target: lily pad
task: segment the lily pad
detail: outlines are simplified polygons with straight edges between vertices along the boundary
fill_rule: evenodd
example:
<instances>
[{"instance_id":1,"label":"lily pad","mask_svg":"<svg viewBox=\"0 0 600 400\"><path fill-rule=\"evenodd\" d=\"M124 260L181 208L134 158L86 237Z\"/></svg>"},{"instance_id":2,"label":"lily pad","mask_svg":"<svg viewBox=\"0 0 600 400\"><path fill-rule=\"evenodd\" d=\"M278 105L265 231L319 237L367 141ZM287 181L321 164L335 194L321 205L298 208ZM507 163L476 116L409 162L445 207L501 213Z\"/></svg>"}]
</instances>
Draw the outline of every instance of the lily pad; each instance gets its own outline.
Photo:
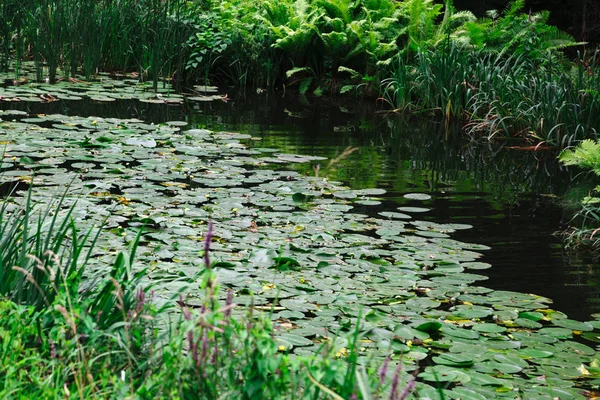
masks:
<instances>
[{"instance_id":1,"label":"lily pad","mask_svg":"<svg viewBox=\"0 0 600 400\"><path fill-rule=\"evenodd\" d=\"M424 201L429 200L431 199L431 195L430 195L423 193L409 193L404 195L404 198L412 200L417 200Z\"/></svg>"}]
</instances>

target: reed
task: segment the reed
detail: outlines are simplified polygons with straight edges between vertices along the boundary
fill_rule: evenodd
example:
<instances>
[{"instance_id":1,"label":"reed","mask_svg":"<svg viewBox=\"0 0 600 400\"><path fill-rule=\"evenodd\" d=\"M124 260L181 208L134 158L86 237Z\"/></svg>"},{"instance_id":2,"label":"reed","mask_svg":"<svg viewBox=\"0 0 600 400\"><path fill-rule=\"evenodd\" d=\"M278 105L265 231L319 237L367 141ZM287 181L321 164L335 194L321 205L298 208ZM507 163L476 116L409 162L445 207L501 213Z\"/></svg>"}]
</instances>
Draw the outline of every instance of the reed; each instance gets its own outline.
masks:
<instances>
[{"instance_id":1,"label":"reed","mask_svg":"<svg viewBox=\"0 0 600 400\"><path fill-rule=\"evenodd\" d=\"M381 81L380 98L392 107L395 111L409 111L415 107L413 93L416 88L416 84L413 79L414 73L404 60L403 55L398 54L390 72L390 76Z\"/></svg>"},{"instance_id":2,"label":"reed","mask_svg":"<svg viewBox=\"0 0 600 400\"><path fill-rule=\"evenodd\" d=\"M453 119L466 122L466 131L472 135L484 135L489 139L516 136L565 148L587 138L597 138L600 124L600 74L597 67L597 53L587 59L581 55L570 71L550 60L541 64L521 54L508 56L471 50L454 44L449 45L435 51L420 51L412 62L406 62L400 56L389 70L390 77L383 80L380 91L382 98L396 110L427 112L437 114L447 119Z\"/></svg>"},{"instance_id":3,"label":"reed","mask_svg":"<svg viewBox=\"0 0 600 400\"><path fill-rule=\"evenodd\" d=\"M533 65L530 61L517 57L516 59L496 60L493 65L481 68L478 72L489 71L479 78L478 92L474 97L470 111L472 116L471 132L486 132L489 138L501 134L505 136L517 135L565 148L585 138L597 138L600 108L597 86L598 79L597 71L593 69L585 70L583 60L579 60L574 73L551 65L543 68Z\"/></svg>"},{"instance_id":4,"label":"reed","mask_svg":"<svg viewBox=\"0 0 600 400\"><path fill-rule=\"evenodd\" d=\"M0 67L7 70L7 60L12 59L20 63L25 57L35 60L38 79L47 78L53 82L61 75L66 77L81 74L91 80L99 70L137 70L142 78L151 79L156 87L159 80L165 77L169 78L177 71L183 71L183 50L181 45L192 32L190 25L182 14L183 0L116 0L112 1L74 0L55 1L51 0L6 0L0 6L0 15L11 15L0 22ZM26 55L21 50L25 46L30 50Z\"/></svg>"},{"instance_id":5,"label":"reed","mask_svg":"<svg viewBox=\"0 0 600 400\"><path fill-rule=\"evenodd\" d=\"M472 94L472 87L468 84L469 80L471 56L459 46L449 44L434 52L420 52L417 57L418 73L417 85L420 89L420 97L424 110L433 109L446 118L461 117Z\"/></svg>"}]
</instances>

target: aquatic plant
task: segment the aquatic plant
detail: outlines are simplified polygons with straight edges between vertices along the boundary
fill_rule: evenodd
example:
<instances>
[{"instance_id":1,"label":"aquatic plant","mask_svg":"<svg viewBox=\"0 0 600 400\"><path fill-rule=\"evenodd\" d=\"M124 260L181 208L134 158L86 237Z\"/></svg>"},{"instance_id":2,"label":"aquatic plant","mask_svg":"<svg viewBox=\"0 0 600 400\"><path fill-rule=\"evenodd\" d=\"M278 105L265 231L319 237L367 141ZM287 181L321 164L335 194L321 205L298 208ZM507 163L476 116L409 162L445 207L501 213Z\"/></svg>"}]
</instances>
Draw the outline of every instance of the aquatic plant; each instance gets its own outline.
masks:
<instances>
[{"instance_id":1,"label":"aquatic plant","mask_svg":"<svg viewBox=\"0 0 600 400\"><path fill-rule=\"evenodd\" d=\"M416 61L412 64L401 57L389 69L389 78L382 80L381 95L394 109L401 110L433 111L443 117L467 121L466 130L471 135L484 135L490 140L500 137L518 136L529 140L542 142L562 148L569 146L583 139L596 137L600 110L600 99L597 94L598 71L592 67L585 69L588 64L581 55L573 70L565 70L562 66L548 62L544 67L520 53L507 57L501 54L471 51L450 42L434 51L421 51L416 56ZM418 103L419 107L409 107Z\"/></svg>"},{"instance_id":2,"label":"aquatic plant","mask_svg":"<svg viewBox=\"0 0 600 400\"><path fill-rule=\"evenodd\" d=\"M472 114L480 119L472 124L472 130L488 131L488 137L492 137L501 131L506 135L514 134L528 137L564 148L586 138L595 138L597 134L598 113L600 105L592 84L597 78L594 71L588 72L584 71L582 66L583 62L579 61L577 75L582 78L573 79L571 73L551 64L546 68L539 69L528 59L517 56L516 63L511 65L513 58L507 60L497 59L493 68L499 70L490 81L480 80L482 86L486 90L479 90L475 95L471 107ZM481 68L480 73L487 68Z\"/></svg>"},{"instance_id":3,"label":"aquatic plant","mask_svg":"<svg viewBox=\"0 0 600 400\"><path fill-rule=\"evenodd\" d=\"M184 58L180 44L188 38L191 32L190 25L182 14L182 0L161 1L155 0L134 1L130 0L109 1L81 1L69 0L58 2L47 0L7 1L3 3L3 12L11 12L12 18L10 24L2 23L13 46L4 43L4 54L21 63L27 56L36 61L38 81L46 77L54 83L59 73L67 77L81 73L88 79L94 77L100 69L138 70L141 78L153 80L155 88L159 78L170 77L177 71L183 73ZM29 48L28 55L20 50L25 46Z\"/></svg>"},{"instance_id":4,"label":"aquatic plant","mask_svg":"<svg viewBox=\"0 0 600 400\"><path fill-rule=\"evenodd\" d=\"M413 92L417 89L415 79L416 73L412 67L407 65L401 54L398 54L390 69L392 71L390 76L382 80L381 85L381 98L396 111L410 111L417 106L413 102L415 99Z\"/></svg>"}]
</instances>

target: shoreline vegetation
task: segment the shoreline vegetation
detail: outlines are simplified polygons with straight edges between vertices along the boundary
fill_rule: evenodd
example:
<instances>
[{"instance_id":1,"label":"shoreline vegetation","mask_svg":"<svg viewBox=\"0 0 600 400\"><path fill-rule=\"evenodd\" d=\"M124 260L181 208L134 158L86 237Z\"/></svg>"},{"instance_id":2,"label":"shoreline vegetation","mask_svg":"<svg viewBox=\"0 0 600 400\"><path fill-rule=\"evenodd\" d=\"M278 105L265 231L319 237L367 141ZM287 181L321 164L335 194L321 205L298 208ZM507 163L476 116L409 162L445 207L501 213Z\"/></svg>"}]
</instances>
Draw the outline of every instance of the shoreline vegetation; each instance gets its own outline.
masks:
<instances>
[{"instance_id":1,"label":"shoreline vegetation","mask_svg":"<svg viewBox=\"0 0 600 400\"><path fill-rule=\"evenodd\" d=\"M134 271L135 252L141 238L142 228L127 251L120 252L115 258L109 276L92 285L81 282L99 231L91 229L81 235L70 217L76 206L69 208L65 217L57 218L63 202L47 207L36 222L30 197L21 215L7 212L6 202L0 212L0 228L4 239L0 248L2 281L0 304L0 396L5 399L37 397L43 399L61 398L220 399L282 399L351 398L359 393L363 399L385 398L400 400L407 398L416 384L413 375L401 383L402 363L388 358L378 367L372 360L359 360L358 356L361 334L358 327L347 335L324 341L317 355L308 357L294 357L275 340L273 325L267 315L255 314L254 306L239 310L233 302L233 292L228 289L224 303L219 298L220 286L211 268L210 251L213 229L210 222L204 236L204 267L199 274L202 298L198 304L188 304L182 297L176 302L157 308L151 288L140 284L148 268ZM40 228L46 223L51 224L48 232Z\"/></svg>"},{"instance_id":2,"label":"shoreline vegetation","mask_svg":"<svg viewBox=\"0 0 600 400\"><path fill-rule=\"evenodd\" d=\"M438 5L431 0L349 0L317 1L295 0L228 1L138 0L95 1L5 0L0 6L0 69L13 71L16 83L22 82L22 62L30 60L35 63L35 81L75 78L94 79L100 71L134 72L141 81L151 81L155 91L161 82L169 81L186 88L192 83L234 85L240 90L293 90L311 96L336 95L375 97L392 111L426 113L463 122L467 133L488 138L518 137L530 142L565 148L585 139L595 139L600 125L599 61L594 49L587 49L567 34L548 24L549 12L527 13L524 0L512 0L504 10L490 10L484 18L476 18L470 11L457 11L450 0ZM569 48L573 61L562 53Z\"/></svg>"},{"instance_id":3,"label":"shoreline vegetation","mask_svg":"<svg viewBox=\"0 0 600 400\"><path fill-rule=\"evenodd\" d=\"M382 195L380 189L353 190L260 168L267 164L311 161L311 157L269 154L259 163L238 136L193 129L171 138L186 122L156 127L138 121L83 119L71 124L47 116L19 117L2 123L10 147L22 133L43 129L38 123L93 136L65 144L72 153L121 146L138 157L109 162L116 181L140 165L157 172L154 178L198 211L191 224L177 227L202 257L187 278L198 286L192 296L166 299L154 295L155 284L146 277L153 265L135 266L137 251L146 244L145 227L157 237L172 215L136 217L137 235L129 237L118 218L111 220L113 234L130 247L111 255L109 273L91 268L103 228L82 228L78 208L65 193L57 201L41 207L31 189L24 198L9 189L0 208L0 398L10 398L347 399L469 398L587 398L600 388L600 360L592 344L599 342L600 321L579 322L549 308L549 298L488 289L471 284L486 277L475 273L490 266L476 261L481 246L456 242L448 234L469 226L414 221L405 213L383 211L376 217L344 217L352 201L367 206L381 203L365 196ZM232 85L241 90L295 90L302 96L362 96L374 98L392 112L425 114L447 121L461 121L467 134L492 140L517 137L532 145L564 149L560 162L597 171L600 151L597 130L600 125L600 55L547 23L548 12L527 13L524 0L512 0L505 10L490 10L485 18L428 0L259 0L193 1L173 0L4 0L0 5L0 69L13 75L4 85L31 89L68 79L81 90L81 80L94 81L103 73L126 72L157 94L144 100L156 101L173 86ZM255 272L248 287L237 281L238 291L223 290L214 270L230 272L242 267ZM219 188L224 197L185 199L188 184L161 176L174 173L200 188ZM341 279L356 292L323 296L320 280L342 284ZM335 335L315 333L318 326L299 326L307 315L336 326ZM591 195L583 201L585 221L600 221L597 198ZM169 166L164 172L141 153L158 147ZM23 154L9 169L25 170L39 161ZM211 225L216 214L216 225L239 219L241 235ZM236 176L265 197L241 200L242 183ZM43 92L43 102L78 96L63 88L59 95ZM592 241L600 225L588 224L581 237ZM89 96L92 101L105 101L113 87ZM103 217L102 227L113 214L105 209L86 221ZM219 255L235 253L236 259L211 259L215 246ZM124 208L134 201L122 195L114 206ZM94 170L89 153L76 160ZM307 276L290 276L313 263ZM251 248L238 238L255 235ZM410 200L427 201L428 195L415 193ZM173 261L179 243L165 251ZM164 282L184 281L184 271ZM252 300L235 307L240 294ZM256 294L273 291L255 305ZM206 177L192 177L188 164ZM572 60L564 55L564 48L577 53ZM221 181L211 176L209 168L219 171ZM263 210L280 201L281 210ZM0 101L20 101L14 94ZM308 212L318 207L320 220ZM102 207L89 201L88 210Z\"/></svg>"}]
</instances>

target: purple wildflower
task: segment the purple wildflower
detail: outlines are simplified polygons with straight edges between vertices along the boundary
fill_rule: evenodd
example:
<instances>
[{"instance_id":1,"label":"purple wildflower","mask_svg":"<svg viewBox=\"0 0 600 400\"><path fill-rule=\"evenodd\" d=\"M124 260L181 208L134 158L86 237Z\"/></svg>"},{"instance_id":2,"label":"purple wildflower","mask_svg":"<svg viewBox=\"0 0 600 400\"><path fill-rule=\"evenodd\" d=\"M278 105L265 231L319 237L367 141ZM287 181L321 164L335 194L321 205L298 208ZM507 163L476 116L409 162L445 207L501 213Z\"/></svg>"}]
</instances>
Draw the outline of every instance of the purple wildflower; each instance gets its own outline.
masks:
<instances>
[{"instance_id":1,"label":"purple wildflower","mask_svg":"<svg viewBox=\"0 0 600 400\"><path fill-rule=\"evenodd\" d=\"M416 384L416 380L413 376L408 382L400 395L399 400L405 400L412 391L413 391Z\"/></svg>"},{"instance_id":2,"label":"purple wildflower","mask_svg":"<svg viewBox=\"0 0 600 400\"><path fill-rule=\"evenodd\" d=\"M233 302L233 293L231 289L227 289L226 305L224 314L225 318L229 318L231 314L231 306Z\"/></svg>"},{"instance_id":3,"label":"purple wildflower","mask_svg":"<svg viewBox=\"0 0 600 400\"><path fill-rule=\"evenodd\" d=\"M206 335L203 335L202 347L201 351L202 351L201 355L200 360L203 361L205 360L208 354L209 348L209 344L208 335L204 334Z\"/></svg>"},{"instance_id":4,"label":"purple wildflower","mask_svg":"<svg viewBox=\"0 0 600 400\"><path fill-rule=\"evenodd\" d=\"M210 245L212 241L213 235L213 224L211 220L209 223L207 232L205 236L204 245L204 258L205 268L210 269L211 265L210 262L209 251L210 253Z\"/></svg>"},{"instance_id":5,"label":"purple wildflower","mask_svg":"<svg viewBox=\"0 0 600 400\"><path fill-rule=\"evenodd\" d=\"M391 387L390 400L396 400L398 397L398 387L400 379L400 373L402 370L402 364L398 364L398 365L395 370L392 380Z\"/></svg>"},{"instance_id":6,"label":"purple wildflower","mask_svg":"<svg viewBox=\"0 0 600 400\"><path fill-rule=\"evenodd\" d=\"M389 355L384 361L383 365L382 366L379 371L379 378L380 384L383 384L386 377L389 366L389 361L390 363L391 358Z\"/></svg>"},{"instance_id":7,"label":"purple wildflower","mask_svg":"<svg viewBox=\"0 0 600 400\"><path fill-rule=\"evenodd\" d=\"M196 367L199 367L201 362L198 353L198 342L194 340L194 336L192 331L191 330L187 332L187 337L189 345L189 348L191 352L193 361L195 362Z\"/></svg>"}]
</instances>

